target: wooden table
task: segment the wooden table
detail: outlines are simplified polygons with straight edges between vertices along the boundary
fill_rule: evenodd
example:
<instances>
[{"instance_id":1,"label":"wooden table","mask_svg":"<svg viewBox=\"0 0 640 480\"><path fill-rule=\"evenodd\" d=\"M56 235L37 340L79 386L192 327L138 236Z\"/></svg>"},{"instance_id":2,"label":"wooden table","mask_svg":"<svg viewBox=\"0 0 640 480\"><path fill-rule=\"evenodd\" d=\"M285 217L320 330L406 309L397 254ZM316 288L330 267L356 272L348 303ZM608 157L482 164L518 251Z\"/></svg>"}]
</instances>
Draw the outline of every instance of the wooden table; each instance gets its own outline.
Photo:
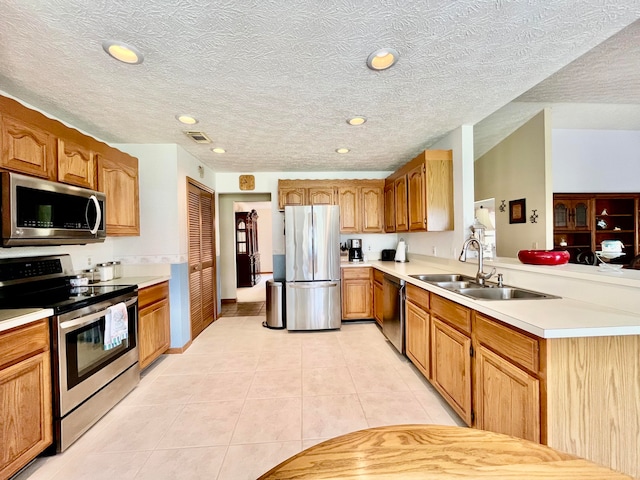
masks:
<instances>
[{"instance_id":1,"label":"wooden table","mask_svg":"<svg viewBox=\"0 0 640 480\"><path fill-rule=\"evenodd\" d=\"M531 479L632 479L630 477L568 454L562 453L545 446L513 437L471 428L427 425L398 425L362 430L328 440L305 450L281 463L263 475L259 479L298 479L303 478L326 479L408 478L441 479L473 478L526 480Z\"/></svg>"}]
</instances>

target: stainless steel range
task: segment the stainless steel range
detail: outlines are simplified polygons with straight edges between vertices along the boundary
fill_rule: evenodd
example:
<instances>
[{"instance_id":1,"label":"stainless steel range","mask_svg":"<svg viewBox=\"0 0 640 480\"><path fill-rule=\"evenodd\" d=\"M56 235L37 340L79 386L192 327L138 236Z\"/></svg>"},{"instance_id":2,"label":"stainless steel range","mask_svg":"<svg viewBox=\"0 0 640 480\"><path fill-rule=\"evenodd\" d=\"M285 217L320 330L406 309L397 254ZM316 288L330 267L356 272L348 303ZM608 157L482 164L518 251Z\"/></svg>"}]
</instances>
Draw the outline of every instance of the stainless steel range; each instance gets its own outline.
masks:
<instances>
[{"instance_id":1,"label":"stainless steel range","mask_svg":"<svg viewBox=\"0 0 640 480\"><path fill-rule=\"evenodd\" d=\"M51 338L55 451L62 452L77 439L135 387L139 381L137 334L138 306L137 287L133 285L127 286L90 286L70 287L69 278L73 273L70 255L11 258L0 260L0 309L37 307L52 308L55 314L51 319ZM106 342L109 332L105 333L105 327L110 328L111 323L106 316L112 314L114 306L119 306L125 332L117 342Z\"/></svg>"}]
</instances>

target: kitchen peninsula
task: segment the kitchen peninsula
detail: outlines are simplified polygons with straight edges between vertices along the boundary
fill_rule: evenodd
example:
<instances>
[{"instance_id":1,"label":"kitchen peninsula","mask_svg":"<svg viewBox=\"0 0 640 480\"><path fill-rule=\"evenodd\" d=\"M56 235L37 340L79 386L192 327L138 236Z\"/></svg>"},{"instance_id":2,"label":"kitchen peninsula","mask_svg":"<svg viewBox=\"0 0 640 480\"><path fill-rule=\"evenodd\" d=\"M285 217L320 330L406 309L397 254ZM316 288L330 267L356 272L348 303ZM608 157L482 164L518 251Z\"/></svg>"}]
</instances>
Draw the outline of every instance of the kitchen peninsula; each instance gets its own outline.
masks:
<instances>
[{"instance_id":1,"label":"kitchen peninsula","mask_svg":"<svg viewBox=\"0 0 640 480\"><path fill-rule=\"evenodd\" d=\"M639 477L640 473L636 454L640 449L640 321L638 305L640 278L635 270L612 274L600 272L594 267L571 265L556 267L534 267L509 260L491 262L505 278L505 283L561 296L556 299L495 301L475 300L416 279L409 275L454 272L474 276L476 266L443 259L413 256L408 264L374 261L358 265L393 275L407 282L407 356L470 426L508 433L544 443L554 448ZM427 305L411 298L414 291L423 292ZM508 413L500 404L511 406Z\"/></svg>"}]
</instances>

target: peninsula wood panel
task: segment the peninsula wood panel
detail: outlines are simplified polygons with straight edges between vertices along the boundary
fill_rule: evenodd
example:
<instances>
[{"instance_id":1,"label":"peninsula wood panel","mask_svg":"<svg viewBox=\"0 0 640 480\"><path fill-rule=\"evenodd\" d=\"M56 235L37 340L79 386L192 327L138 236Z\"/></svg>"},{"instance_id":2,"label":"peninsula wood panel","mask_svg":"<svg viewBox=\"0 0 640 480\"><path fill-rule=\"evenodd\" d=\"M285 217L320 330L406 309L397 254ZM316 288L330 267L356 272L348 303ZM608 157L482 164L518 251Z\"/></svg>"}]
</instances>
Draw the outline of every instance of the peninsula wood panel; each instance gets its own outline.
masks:
<instances>
[{"instance_id":1,"label":"peninsula wood panel","mask_svg":"<svg viewBox=\"0 0 640 480\"><path fill-rule=\"evenodd\" d=\"M640 336L591 337L563 339L546 339L547 361L547 393L548 445L555 448L640 478L640 464L638 452L640 452Z\"/></svg>"}]
</instances>

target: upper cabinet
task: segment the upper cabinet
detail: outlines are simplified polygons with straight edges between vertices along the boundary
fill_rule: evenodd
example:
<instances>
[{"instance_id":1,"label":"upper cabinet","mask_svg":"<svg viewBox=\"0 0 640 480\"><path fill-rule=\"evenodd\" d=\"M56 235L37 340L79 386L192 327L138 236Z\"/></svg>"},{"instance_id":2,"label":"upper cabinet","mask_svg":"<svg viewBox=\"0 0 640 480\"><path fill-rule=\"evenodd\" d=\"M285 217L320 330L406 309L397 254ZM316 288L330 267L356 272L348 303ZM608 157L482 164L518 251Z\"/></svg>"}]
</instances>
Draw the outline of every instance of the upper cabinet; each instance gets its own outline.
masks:
<instances>
[{"instance_id":1,"label":"upper cabinet","mask_svg":"<svg viewBox=\"0 0 640 480\"><path fill-rule=\"evenodd\" d=\"M385 223L387 227L386 231L394 231L390 224L392 215L392 211L395 215L395 232L414 231L444 231L453 229L453 163L451 150L426 150L388 177L386 182L385 205ZM394 195L390 195L389 189L392 182L395 190Z\"/></svg>"},{"instance_id":2,"label":"upper cabinet","mask_svg":"<svg viewBox=\"0 0 640 480\"><path fill-rule=\"evenodd\" d=\"M591 230L591 219L593 207L593 199L589 197L579 196L568 197L557 194L554 198L554 229L559 230L580 230L584 231Z\"/></svg>"},{"instance_id":3,"label":"upper cabinet","mask_svg":"<svg viewBox=\"0 0 640 480\"><path fill-rule=\"evenodd\" d=\"M281 210L286 206L313 205L338 205L340 209L340 217L341 233L384 233L384 180L368 179L356 179L354 180L279 180L278 190L279 206Z\"/></svg>"},{"instance_id":4,"label":"upper cabinet","mask_svg":"<svg viewBox=\"0 0 640 480\"><path fill-rule=\"evenodd\" d=\"M138 163L137 159L124 154L119 155L118 158L97 154L98 180L98 190L106 194L106 227L108 236L134 236L140 234L139 208Z\"/></svg>"},{"instance_id":5,"label":"upper cabinet","mask_svg":"<svg viewBox=\"0 0 640 480\"><path fill-rule=\"evenodd\" d=\"M392 181L386 181L384 188L384 231L388 233L395 232L396 225L395 216L395 183Z\"/></svg>"},{"instance_id":6,"label":"upper cabinet","mask_svg":"<svg viewBox=\"0 0 640 480\"><path fill-rule=\"evenodd\" d=\"M58 148L57 153L58 171L57 180L60 182L74 185L91 189L95 189L96 185L96 166L93 151L87 146L63 139L58 137Z\"/></svg>"},{"instance_id":7,"label":"upper cabinet","mask_svg":"<svg viewBox=\"0 0 640 480\"><path fill-rule=\"evenodd\" d=\"M106 217L107 235L112 236L140 235L139 220L138 160L116 149L27 107L12 99L0 96L0 169L15 171L28 175L100 191L106 194Z\"/></svg>"},{"instance_id":8,"label":"upper cabinet","mask_svg":"<svg viewBox=\"0 0 640 480\"><path fill-rule=\"evenodd\" d=\"M55 154L56 142L55 136L36 125L2 113L1 117L2 131L0 140L1 146L0 166L5 169L43 178L50 180L55 180L56 162Z\"/></svg>"}]
</instances>

